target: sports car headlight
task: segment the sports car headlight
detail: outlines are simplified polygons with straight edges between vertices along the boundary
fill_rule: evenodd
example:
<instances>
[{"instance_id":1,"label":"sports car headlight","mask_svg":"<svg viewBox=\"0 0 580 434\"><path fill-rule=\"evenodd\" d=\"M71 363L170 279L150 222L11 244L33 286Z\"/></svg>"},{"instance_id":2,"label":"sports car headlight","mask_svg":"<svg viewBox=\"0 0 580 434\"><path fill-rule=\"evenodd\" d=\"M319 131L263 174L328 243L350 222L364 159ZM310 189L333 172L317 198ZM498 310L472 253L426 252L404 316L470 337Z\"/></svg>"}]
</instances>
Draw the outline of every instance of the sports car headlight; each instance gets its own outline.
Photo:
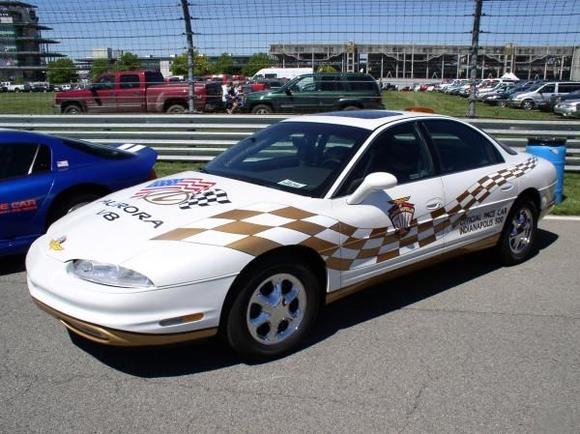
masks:
<instances>
[{"instance_id":1,"label":"sports car headlight","mask_svg":"<svg viewBox=\"0 0 580 434\"><path fill-rule=\"evenodd\" d=\"M136 288L146 288L154 286L152 282L145 276L135 271L116 265L103 263L95 261L78 259L71 262L70 270L73 274L82 279L96 283L110 286Z\"/></svg>"}]
</instances>

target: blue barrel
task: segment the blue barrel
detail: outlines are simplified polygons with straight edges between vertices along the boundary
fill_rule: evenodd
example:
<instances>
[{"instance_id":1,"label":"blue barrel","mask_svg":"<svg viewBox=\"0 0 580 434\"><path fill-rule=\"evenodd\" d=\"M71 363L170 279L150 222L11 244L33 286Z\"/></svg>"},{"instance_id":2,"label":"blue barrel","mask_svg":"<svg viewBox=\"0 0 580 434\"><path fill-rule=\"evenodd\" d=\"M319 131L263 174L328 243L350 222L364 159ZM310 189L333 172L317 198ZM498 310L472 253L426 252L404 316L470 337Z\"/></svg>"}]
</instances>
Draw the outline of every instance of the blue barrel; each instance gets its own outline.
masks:
<instances>
[{"instance_id":1,"label":"blue barrel","mask_svg":"<svg viewBox=\"0 0 580 434\"><path fill-rule=\"evenodd\" d=\"M565 161L566 155L566 139L562 138L549 138L535 137L533 138L528 138L528 143L526 149L528 153L542 157L548 160L555 166L557 174L557 181L555 194L556 198L556 205L562 202Z\"/></svg>"}]
</instances>

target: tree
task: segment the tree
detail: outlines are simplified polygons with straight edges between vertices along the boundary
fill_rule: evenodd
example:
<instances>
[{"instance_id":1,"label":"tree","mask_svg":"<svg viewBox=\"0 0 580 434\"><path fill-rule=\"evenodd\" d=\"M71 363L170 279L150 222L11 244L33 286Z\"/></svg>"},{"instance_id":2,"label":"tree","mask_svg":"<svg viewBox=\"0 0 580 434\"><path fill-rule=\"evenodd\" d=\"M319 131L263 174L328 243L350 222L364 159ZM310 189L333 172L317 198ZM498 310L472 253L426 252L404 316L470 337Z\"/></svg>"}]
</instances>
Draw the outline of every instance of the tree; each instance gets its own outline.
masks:
<instances>
[{"instance_id":1,"label":"tree","mask_svg":"<svg viewBox=\"0 0 580 434\"><path fill-rule=\"evenodd\" d=\"M233 70L233 62L232 55L228 53L223 53L218 57L217 62L214 66L215 73L232 74Z\"/></svg>"},{"instance_id":2,"label":"tree","mask_svg":"<svg viewBox=\"0 0 580 434\"><path fill-rule=\"evenodd\" d=\"M269 67L273 65L273 59L266 53L254 53L250 58L248 62L242 69L242 73L247 76L251 76L261 69Z\"/></svg>"},{"instance_id":3,"label":"tree","mask_svg":"<svg viewBox=\"0 0 580 434\"><path fill-rule=\"evenodd\" d=\"M112 66L109 59L103 58L100 58L93 60L91 67L90 73L91 81L96 81L98 77L102 74L111 70Z\"/></svg>"},{"instance_id":4,"label":"tree","mask_svg":"<svg viewBox=\"0 0 580 434\"><path fill-rule=\"evenodd\" d=\"M188 73L188 68L187 53L184 53L175 57L170 68L172 75L182 75L187 77ZM209 60L207 56L196 53L194 53L194 75L207 75L210 71L210 67Z\"/></svg>"},{"instance_id":5,"label":"tree","mask_svg":"<svg viewBox=\"0 0 580 434\"><path fill-rule=\"evenodd\" d=\"M334 66L326 64L325 64L318 66L317 71L319 73L333 73L337 72L337 70Z\"/></svg>"},{"instance_id":6,"label":"tree","mask_svg":"<svg viewBox=\"0 0 580 434\"><path fill-rule=\"evenodd\" d=\"M56 60L49 63L47 67L47 75L48 81L52 84L58 84L69 83L77 80L77 72L74 63L71 59L67 58L61 58Z\"/></svg>"},{"instance_id":7,"label":"tree","mask_svg":"<svg viewBox=\"0 0 580 434\"><path fill-rule=\"evenodd\" d=\"M114 71L128 71L140 69L142 66L141 62L138 57L138 56L130 52L125 52L118 58L114 65Z\"/></svg>"}]
</instances>

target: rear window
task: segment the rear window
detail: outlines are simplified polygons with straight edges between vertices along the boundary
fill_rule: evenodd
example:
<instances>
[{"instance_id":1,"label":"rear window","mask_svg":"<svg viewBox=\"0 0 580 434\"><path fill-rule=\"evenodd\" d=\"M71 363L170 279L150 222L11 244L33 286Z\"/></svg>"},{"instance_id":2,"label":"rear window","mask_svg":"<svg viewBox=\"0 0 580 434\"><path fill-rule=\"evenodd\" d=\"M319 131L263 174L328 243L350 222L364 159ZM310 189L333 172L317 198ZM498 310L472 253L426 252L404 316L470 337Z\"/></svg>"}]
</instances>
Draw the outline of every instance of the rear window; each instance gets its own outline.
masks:
<instances>
[{"instance_id":1,"label":"rear window","mask_svg":"<svg viewBox=\"0 0 580 434\"><path fill-rule=\"evenodd\" d=\"M164 83L164 79L162 74L159 72L150 71L146 71L145 74L145 79L146 85Z\"/></svg>"},{"instance_id":2,"label":"rear window","mask_svg":"<svg viewBox=\"0 0 580 434\"><path fill-rule=\"evenodd\" d=\"M79 140L76 140L61 138L63 144L68 147L81 152L98 157L108 159L124 159L131 158L133 154L107 145L92 143Z\"/></svg>"},{"instance_id":3,"label":"rear window","mask_svg":"<svg viewBox=\"0 0 580 434\"><path fill-rule=\"evenodd\" d=\"M373 79L367 76L347 76L346 79L349 84L352 91L364 91L377 92L377 85Z\"/></svg>"}]
</instances>

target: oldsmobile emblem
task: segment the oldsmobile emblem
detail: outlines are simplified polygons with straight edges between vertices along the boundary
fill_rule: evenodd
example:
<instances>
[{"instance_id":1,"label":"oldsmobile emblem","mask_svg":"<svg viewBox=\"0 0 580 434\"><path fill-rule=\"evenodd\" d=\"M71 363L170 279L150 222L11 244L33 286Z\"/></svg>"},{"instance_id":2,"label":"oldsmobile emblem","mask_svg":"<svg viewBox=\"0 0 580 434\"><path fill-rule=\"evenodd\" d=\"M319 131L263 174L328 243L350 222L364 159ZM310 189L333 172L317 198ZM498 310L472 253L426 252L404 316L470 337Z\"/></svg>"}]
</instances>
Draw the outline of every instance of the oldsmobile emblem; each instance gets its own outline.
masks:
<instances>
[{"instance_id":1,"label":"oldsmobile emblem","mask_svg":"<svg viewBox=\"0 0 580 434\"><path fill-rule=\"evenodd\" d=\"M64 249L62 245L66 240L66 236L63 236L56 239L52 239L49 243L49 249L52 250L56 251L60 251L64 250Z\"/></svg>"}]
</instances>

